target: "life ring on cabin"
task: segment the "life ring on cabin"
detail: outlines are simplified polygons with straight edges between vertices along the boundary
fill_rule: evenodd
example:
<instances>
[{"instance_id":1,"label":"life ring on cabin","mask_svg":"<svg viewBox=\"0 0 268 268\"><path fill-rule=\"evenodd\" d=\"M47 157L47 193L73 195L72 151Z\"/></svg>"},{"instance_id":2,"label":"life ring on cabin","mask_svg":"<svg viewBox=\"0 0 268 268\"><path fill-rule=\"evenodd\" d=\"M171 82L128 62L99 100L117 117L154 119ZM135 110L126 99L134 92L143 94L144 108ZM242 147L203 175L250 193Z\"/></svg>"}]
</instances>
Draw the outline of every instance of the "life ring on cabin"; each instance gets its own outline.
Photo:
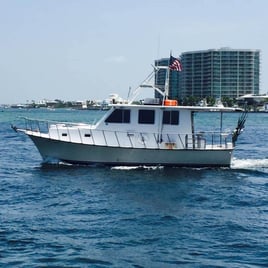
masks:
<instances>
[{"instance_id":1,"label":"life ring on cabin","mask_svg":"<svg viewBox=\"0 0 268 268\"><path fill-rule=\"evenodd\" d=\"M164 101L164 106L178 106L178 101L177 100L173 100L167 99L165 100Z\"/></svg>"}]
</instances>

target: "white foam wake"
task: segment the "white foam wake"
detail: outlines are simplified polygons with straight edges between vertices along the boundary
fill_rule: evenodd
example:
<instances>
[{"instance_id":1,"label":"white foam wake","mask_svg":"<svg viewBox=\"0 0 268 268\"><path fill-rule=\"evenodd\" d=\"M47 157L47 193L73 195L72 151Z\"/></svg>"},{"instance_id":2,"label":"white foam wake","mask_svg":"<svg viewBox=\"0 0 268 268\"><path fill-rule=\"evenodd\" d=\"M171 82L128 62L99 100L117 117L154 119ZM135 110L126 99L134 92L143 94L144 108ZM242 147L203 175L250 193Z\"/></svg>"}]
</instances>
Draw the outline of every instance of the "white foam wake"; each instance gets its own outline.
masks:
<instances>
[{"instance_id":1,"label":"white foam wake","mask_svg":"<svg viewBox=\"0 0 268 268\"><path fill-rule=\"evenodd\" d=\"M165 167L161 166L115 166L110 169L119 170L137 170L137 169L152 170L162 169Z\"/></svg>"},{"instance_id":2,"label":"white foam wake","mask_svg":"<svg viewBox=\"0 0 268 268\"><path fill-rule=\"evenodd\" d=\"M268 168L268 160L267 158L263 159L238 159L234 158L231 164L231 168L234 169L251 169L264 168Z\"/></svg>"}]
</instances>

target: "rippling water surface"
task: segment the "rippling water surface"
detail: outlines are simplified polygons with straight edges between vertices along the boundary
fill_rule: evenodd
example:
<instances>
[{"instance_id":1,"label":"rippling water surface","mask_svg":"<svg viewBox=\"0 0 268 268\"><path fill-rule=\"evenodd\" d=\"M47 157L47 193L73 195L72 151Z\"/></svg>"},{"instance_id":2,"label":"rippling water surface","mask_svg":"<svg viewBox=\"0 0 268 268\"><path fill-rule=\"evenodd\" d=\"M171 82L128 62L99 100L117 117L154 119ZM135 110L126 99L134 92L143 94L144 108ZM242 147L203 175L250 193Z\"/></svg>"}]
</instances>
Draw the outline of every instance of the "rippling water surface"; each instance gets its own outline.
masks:
<instances>
[{"instance_id":1,"label":"rippling water surface","mask_svg":"<svg viewBox=\"0 0 268 268\"><path fill-rule=\"evenodd\" d=\"M124 167L108 168L61 165L42 165L40 156L31 141L25 136L14 132L10 127L10 123L16 123L19 115L68 121L91 121L95 118L101 116L102 112L58 110L54 111L40 110L4 110L0 115L0 157L0 266L5 267L267 267L268 253L268 114L249 114L244 133L239 138L231 168L206 168L202 169L180 168ZM237 115L228 115L226 128L237 119ZM208 124L213 119L208 117L199 121Z\"/></svg>"}]
</instances>

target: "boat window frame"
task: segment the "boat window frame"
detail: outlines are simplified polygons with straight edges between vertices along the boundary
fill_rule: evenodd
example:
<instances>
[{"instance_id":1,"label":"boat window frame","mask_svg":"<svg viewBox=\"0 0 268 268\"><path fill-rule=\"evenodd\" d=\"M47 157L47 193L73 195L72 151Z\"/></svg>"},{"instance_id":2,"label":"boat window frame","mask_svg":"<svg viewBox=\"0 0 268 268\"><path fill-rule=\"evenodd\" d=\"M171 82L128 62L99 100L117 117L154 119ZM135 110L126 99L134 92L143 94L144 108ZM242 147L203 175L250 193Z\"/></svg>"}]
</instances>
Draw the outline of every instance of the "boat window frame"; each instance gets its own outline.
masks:
<instances>
[{"instance_id":1,"label":"boat window frame","mask_svg":"<svg viewBox=\"0 0 268 268\"><path fill-rule=\"evenodd\" d=\"M139 109L138 112L138 123L141 124L151 125L155 124L155 110L151 109L150 110L148 109Z\"/></svg>"},{"instance_id":2,"label":"boat window frame","mask_svg":"<svg viewBox=\"0 0 268 268\"><path fill-rule=\"evenodd\" d=\"M110 115L105 119L105 123L112 123L125 124L129 124L131 121L131 110L129 109L124 109L120 108L118 109L114 109Z\"/></svg>"},{"instance_id":3,"label":"boat window frame","mask_svg":"<svg viewBox=\"0 0 268 268\"><path fill-rule=\"evenodd\" d=\"M180 121L180 112L176 110L164 110L163 112L163 116L162 123L166 125L179 125Z\"/></svg>"}]
</instances>

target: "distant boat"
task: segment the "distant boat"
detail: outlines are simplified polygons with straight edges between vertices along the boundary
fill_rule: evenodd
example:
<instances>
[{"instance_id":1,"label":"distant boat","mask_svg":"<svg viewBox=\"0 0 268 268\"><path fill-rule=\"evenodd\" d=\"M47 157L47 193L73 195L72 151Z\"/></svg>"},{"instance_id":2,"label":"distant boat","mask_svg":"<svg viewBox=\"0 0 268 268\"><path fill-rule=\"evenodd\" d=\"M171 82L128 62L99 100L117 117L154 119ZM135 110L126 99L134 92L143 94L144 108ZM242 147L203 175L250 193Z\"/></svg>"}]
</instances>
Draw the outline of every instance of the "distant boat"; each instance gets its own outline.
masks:
<instances>
[{"instance_id":1,"label":"distant boat","mask_svg":"<svg viewBox=\"0 0 268 268\"><path fill-rule=\"evenodd\" d=\"M208 106L207 103L206 99L203 99L202 101L201 99L198 105L199 106L203 107L207 107Z\"/></svg>"},{"instance_id":2,"label":"distant boat","mask_svg":"<svg viewBox=\"0 0 268 268\"><path fill-rule=\"evenodd\" d=\"M224 106L222 102L221 99L217 99L215 105L215 107L221 108L225 107Z\"/></svg>"},{"instance_id":3,"label":"distant boat","mask_svg":"<svg viewBox=\"0 0 268 268\"><path fill-rule=\"evenodd\" d=\"M96 124L53 122L25 118L26 126L22 128L13 126L14 130L24 133L30 137L40 152L44 162L60 161L75 164L93 164L119 166L137 166L141 165L158 166L188 166L193 167L216 166L230 167L233 152L237 138L243 129L247 114L242 112L235 130L227 132L222 130L222 115L218 133L209 129L204 132L195 132L195 113L206 112L228 113L237 111L236 109L222 107L178 106L177 101L168 99L168 91L163 92L150 83L156 72L163 68L167 69L167 83L169 72L168 66L157 66L145 82L140 85L133 93L133 97L128 103L120 104L110 104L110 108ZM162 99L148 99L140 104L133 104L139 94L145 88L150 88L160 93Z\"/></svg>"}]
</instances>

